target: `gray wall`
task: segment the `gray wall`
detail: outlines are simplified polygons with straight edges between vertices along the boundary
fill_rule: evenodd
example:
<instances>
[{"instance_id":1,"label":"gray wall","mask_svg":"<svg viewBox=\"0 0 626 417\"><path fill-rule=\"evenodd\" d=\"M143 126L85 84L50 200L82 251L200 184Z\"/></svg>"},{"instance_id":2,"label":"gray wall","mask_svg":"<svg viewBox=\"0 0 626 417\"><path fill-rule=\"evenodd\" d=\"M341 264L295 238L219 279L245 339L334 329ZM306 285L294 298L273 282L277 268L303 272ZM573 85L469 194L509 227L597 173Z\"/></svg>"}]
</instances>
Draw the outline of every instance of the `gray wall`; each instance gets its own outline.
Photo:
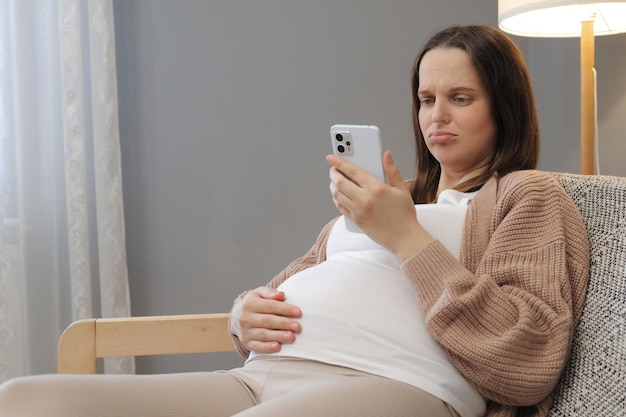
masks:
<instances>
[{"instance_id":1,"label":"gray wall","mask_svg":"<svg viewBox=\"0 0 626 417\"><path fill-rule=\"evenodd\" d=\"M497 23L496 0L453 1L271 0L206 1L122 0L115 1L118 73L129 272L133 315L173 314L228 311L237 293L265 283L280 269L311 246L320 228L336 214L328 190L328 169L323 157L329 152L328 127L334 123L370 123L380 125L386 147L392 150L406 178L412 176L414 148L411 137L409 81L413 59L423 40L437 28L453 23ZM528 59L537 89L544 139L541 169L578 172L578 41L518 39ZM626 42L624 35L598 40L597 49L602 108L601 126L603 167L606 174L626 175L622 161L625 151L623 121L626 110L625 77L615 65ZM216 356L196 355L139 359L138 372L171 372L236 366L242 361L233 353Z\"/></svg>"}]
</instances>

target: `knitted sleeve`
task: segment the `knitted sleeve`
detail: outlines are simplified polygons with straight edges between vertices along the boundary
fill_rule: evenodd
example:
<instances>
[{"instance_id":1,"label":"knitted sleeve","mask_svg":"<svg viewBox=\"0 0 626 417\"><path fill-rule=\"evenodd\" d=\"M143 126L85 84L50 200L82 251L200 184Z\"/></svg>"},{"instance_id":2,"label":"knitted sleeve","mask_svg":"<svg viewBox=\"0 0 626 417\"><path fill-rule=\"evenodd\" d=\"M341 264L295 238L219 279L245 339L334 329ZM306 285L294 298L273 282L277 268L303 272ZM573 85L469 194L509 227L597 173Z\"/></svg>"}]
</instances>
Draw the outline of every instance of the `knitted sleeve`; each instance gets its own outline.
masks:
<instances>
[{"instance_id":1,"label":"knitted sleeve","mask_svg":"<svg viewBox=\"0 0 626 417\"><path fill-rule=\"evenodd\" d=\"M565 192L549 175L532 171L504 176L493 188L493 207L486 207L478 200L468 213L464 238L464 263L459 262L437 241L402 265L416 292L429 330L455 365L482 395L498 403L508 406L523 406L534 405L549 397L566 363L575 325L581 313L588 275L589 253L586 232L580 214ZM479 216L486 212L487 220L481 222ZM476 223L472 223L472 213L477 216Z\"/></svg>"}]
</instances>

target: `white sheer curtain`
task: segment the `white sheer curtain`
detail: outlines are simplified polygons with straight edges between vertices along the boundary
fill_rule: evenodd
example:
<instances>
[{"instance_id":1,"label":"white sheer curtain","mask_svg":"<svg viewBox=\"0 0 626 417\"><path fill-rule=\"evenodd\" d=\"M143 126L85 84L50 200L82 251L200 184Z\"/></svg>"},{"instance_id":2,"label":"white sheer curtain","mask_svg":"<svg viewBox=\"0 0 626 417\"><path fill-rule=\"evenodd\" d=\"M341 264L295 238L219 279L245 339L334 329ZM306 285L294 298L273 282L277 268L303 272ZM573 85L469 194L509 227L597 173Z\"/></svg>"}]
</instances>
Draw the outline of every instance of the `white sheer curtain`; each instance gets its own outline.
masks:
<instances>
[{"instance_id":1,"label":"white sheer curtain","mask_svg":"<svg viewBox=\"0 0 626 417\"><path fill-rule=\"evenodd\" d=\"M1 0L0 5L0 382L21 375L56 372L56 342L61 331L73 320L94 316L117 317L130 315L123 209L112 0ZM106 372L125 373L134 372L134 362L129 358L105 362Z\"/></svg>"}]
</instances>

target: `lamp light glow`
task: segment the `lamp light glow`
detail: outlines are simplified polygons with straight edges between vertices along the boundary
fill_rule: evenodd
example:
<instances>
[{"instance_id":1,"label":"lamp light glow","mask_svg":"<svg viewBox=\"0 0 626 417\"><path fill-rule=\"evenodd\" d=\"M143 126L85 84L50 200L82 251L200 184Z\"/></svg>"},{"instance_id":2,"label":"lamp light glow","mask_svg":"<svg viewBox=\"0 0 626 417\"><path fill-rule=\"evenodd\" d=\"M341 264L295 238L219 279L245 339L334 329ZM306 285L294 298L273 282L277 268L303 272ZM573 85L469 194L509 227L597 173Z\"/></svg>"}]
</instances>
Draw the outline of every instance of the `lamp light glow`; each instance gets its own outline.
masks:
<instances>
[{"instance_id":1,"label":"lamp light glow","mask_svg":"<svg viewBox=\"0 0 626 417\"><path fill-rule=\"evenodd\" d=\"M533 0L526 1L520 0L499 0L499 27L506 32L520 36L533 37L578 37L581 33L581 22L594 20L594 36L600 36L626 32L626 1L605 0L600 3L585 1Z\"/></svg>"},{"instance_id":2,"label":"lamp light glow","mask_svg":"<svg viewBox=\"0 0 626 417\"><path fill-rule=\"evenodd\" d=\"M581 89L581 138L580 142L581 156L581 174L590 175L594 173L594 145L597 144L596 99L594 60L594 36L598 36L622 33L626 33L626 0L604 0L600 2L584 0L498 0L498 19L500 29L511 34L529 37L580 37Z\"/></svg>"}]
</instances>

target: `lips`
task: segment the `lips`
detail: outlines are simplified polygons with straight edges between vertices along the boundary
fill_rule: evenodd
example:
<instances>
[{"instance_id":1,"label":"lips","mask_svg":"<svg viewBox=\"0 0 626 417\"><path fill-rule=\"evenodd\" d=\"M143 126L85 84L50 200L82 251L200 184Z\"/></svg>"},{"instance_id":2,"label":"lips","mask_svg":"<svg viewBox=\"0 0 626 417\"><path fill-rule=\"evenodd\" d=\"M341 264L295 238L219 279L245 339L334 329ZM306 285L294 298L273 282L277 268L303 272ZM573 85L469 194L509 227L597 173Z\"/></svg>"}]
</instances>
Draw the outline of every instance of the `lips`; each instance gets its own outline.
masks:
<instances>
[{"instance_id":1,"label":"lips","mask_svg":"<svg viewBox=\"0 0 626 417\"><path fill-rule=\"evenodd\" d=\"M456 135L452 133L443 131L436 131L429 134L428 139L431 144L446 144L451 142L455 140L456 139Z\"/></svg>"}]
</instances>

